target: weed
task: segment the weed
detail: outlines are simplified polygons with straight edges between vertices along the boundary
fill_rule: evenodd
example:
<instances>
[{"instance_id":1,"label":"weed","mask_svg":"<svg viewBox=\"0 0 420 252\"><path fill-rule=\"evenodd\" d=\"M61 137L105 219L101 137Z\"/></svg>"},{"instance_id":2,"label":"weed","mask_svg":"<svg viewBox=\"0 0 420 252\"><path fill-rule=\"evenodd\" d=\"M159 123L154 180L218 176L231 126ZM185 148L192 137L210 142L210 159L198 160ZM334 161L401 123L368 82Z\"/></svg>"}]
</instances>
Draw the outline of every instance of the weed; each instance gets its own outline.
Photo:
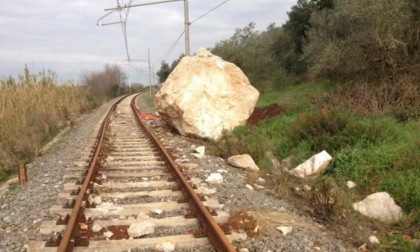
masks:
<instances>
[{"instance_id":1,"label":"weed","mask_svg":"<svg viewBox=\"0 0 420 252\"><path fill-rule=\"evenodd\" d=\"M10 183L9 186L9 190L14 190L18 188L19 188L19 184L17 183Z\"/></svg>"}]
</instances>

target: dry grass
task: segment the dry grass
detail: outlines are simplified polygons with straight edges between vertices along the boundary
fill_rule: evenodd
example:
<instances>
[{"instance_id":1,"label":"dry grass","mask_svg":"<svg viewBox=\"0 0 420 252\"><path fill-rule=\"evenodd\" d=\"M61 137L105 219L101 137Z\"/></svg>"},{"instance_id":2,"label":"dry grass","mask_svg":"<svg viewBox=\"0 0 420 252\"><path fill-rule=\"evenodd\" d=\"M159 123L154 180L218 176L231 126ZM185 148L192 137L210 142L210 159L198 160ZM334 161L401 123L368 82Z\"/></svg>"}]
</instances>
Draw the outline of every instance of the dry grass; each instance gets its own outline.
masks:
<instances>
[{"instance_id":1,"label":"dry grass","mask_svg":"<svg viewBox=\"0 0 420 252\"><path fill-rule=\"evenodd\" d=\"M302 229L307 230L313 232L319 232L319 229L312 225L303 221L295 216L283 212L267 210L260 210L256 211L248 211L248 215L252 216L259 228L261 233L270 234L279 234L280 231L275 228L281 226L290 226L296 229Z\"/></svg>"},{"instance_id":2,"label":"dry grass","mask_svg":"<svg viewBox=\"0 0 420 252\"><path fill-rule=\"evenodd\" d=\"M396 83L384 82L376 85L371 83L359 83L355 89L353 83L348 86L342 86L335 91L327 95L327 99L323 98L319 101L321 107L325 107L338 109L342 109L348 111L353 111L367 115L376 114L382 114L392 112L397 109L418 108L420 105L420 87L418 84L419 79L414 76L402 76Z\"/></svg>"},{"instance_id":3,"label":"dry grass","mask_svg":"<svg viewBox=\"0 0 420 252\"><path fill-rule=\"evenodd\" d=\"M19 161L23 161L31 158L37 154L42 145L70 120L72 115L76 115L88 108L88 104L82 92L77 86L70 84L56 85L55 80L56 79L53 73L33 75L26 69L24 76L20 76L18 80L10 79L0 81L0 180L5 178L11 171L13 166Z\"/></svg>"}]
</instances>

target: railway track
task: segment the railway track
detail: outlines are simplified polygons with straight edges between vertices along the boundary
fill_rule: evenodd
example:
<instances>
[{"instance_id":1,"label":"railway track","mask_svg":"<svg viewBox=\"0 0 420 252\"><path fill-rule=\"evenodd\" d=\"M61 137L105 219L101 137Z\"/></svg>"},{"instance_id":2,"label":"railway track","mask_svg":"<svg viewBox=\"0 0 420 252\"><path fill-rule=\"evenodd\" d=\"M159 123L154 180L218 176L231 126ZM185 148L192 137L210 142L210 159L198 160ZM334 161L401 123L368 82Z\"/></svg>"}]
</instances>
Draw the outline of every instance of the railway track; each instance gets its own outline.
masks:
<instances>
[{"instance_id":1,"label":"railway track","mask_svg":"<svg viewBox=\"0 0 420 252\"><path fill-rule=\"evenodd\" d=\"M112 106L100 125L96 129L90 145L85 147L86 152L81 161L68 168L64 180L64 191L58 195L60 204L50 208L50 215L59 217L55 220L46 220L42 222L40 230L46 241L31 242L27 251L199 251L236 251L229 240L246 239L246 234L225 234L218 224L227 222L229 213L217 211L217 198L213 195L214 191L195 186L194 178L186 179L159 142L141 121L134 105L135 94L121 99Z\"/></svg>"}]
</instances>

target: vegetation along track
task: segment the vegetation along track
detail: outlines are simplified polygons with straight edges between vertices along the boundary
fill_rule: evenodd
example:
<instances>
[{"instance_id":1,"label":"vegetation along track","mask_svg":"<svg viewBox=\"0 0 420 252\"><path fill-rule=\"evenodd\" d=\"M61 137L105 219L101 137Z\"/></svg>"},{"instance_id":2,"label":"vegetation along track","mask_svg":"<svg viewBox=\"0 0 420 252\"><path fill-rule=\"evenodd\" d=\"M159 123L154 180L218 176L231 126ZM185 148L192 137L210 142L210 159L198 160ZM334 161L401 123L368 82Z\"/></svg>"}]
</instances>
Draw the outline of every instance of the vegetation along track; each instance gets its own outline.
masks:
<instances>
[{"instance_id":1,"label":"vegetation along track","mask_svg":"<svg viewBox=\"0 0 420 252\"><path fill-rule=\"evenodd\" d=\"M69 168L65 177L64 192L58 196L64 205L53 206L50 210L51 214L59 218L55 221L43 221L40 231L45 237L46 242L34 242L29 245L28 251L125 251L134 249L151 251L166 246L174 246L176 251L236 251L229 240L243 239L246 234L230 234L226 236L217 223L227 222L228 213L212 211L211 205L201 201L199 194L213 194L210 190L194 187L194 178L186 179L159 142L141 121L137 110L134 105L135 95L130 95L122 98L111 107L97 131L97 137L92 143L93 147L87 162L81 162L77 167ZM132 234L135 225L140 229L138 235ZM212 195L206 195L210 199Z\"/></svg>"}]
</instances>

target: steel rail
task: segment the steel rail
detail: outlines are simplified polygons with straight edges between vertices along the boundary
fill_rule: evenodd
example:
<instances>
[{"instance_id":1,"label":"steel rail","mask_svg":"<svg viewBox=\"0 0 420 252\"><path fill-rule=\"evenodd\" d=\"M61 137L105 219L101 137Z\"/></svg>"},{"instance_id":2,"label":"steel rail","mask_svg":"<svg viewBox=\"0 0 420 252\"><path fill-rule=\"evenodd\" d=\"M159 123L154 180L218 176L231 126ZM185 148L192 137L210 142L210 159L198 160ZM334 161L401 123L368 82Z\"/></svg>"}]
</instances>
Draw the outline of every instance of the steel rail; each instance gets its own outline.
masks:
<instances>
[{"instance_id":1,"label":"steel rail","mask_svg":"<svg viewBox=\"0 0 420 252\"><path fill-rule=\"evenodd\" d=\"M74 245L72 241L74 234L76 224L80 214L84 198L85 195L91 181L94 173L96 169L96 166L101 149L101 147L108 125L108 121L112 113L115 109L117 104L122 100L128 96L127 94L119 99L112 105L107 114L101 125L97 138L98 138L98 142L96 143L94 155L90 162L89 170L84 180L83 184L77 197L72 211L61 240L57 251L62 252L71 251Z\"/></svg>"},{"instance_id":2,"label":"steel rail","mask_svg":"<svg viewBox=\"0 0 420 252\"><path fill-rule=\"evenodd\" d=\"M206 232L211 243L217 251L224 252L232 252L236 251L232 244L218 224L206 208L200 199L168 153L159 141L141 121L134 103L136 98L139 95L136 95L131 102L131 107L138 123L144 130L163 156L166 164L172 171L178 181L181 185L181 190L183 190L188 200L189 205L192 207L195 212L200 223Z\"/></svg>"}]
</instances>

